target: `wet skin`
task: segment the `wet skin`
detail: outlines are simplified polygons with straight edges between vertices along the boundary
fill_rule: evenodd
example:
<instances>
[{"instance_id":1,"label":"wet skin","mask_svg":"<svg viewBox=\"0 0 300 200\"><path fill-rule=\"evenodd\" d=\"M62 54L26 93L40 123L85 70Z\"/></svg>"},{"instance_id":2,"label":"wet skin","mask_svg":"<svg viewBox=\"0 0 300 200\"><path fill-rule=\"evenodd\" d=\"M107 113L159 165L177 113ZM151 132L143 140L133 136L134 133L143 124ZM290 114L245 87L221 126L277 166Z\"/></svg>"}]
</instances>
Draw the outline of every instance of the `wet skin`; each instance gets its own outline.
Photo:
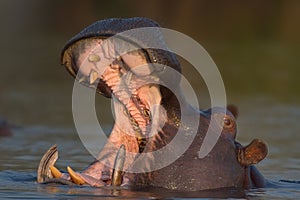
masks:
<instances>
[{"instance_id":1,"label":"wet skin","mask_svg":"<svg viewBox=\"0 0 300 200\"><path fill-rule=\"evenodd\" d=\"M68 42L63 51L62 62L70 73L81 83L87 86L96 88L98 92L107 97L114 97L116 121L107 143L104 147L95 161L80 173L74 172L70 167L67 174L61 173L53 166L57 158L56 148L54 148L42 159L38 174L38 182L50 181L63 183L88 184L92 186L120 185L126 185L130 187L138 187L153 186L176 190L190 191L229 187L242 188L265 187L265 179L253 165L265 158L267 151L266 144L259 140L253 140L248 146L244 147L235 140L237 131L235 117L229 110L236 114L235 109L217 108L202 111L195 109L187 103L179 85L181 74L181 67L174 54L163 50L153 49L140 49L132 51L122 51L128 41L133 41L136 46L144 46L149 42L164 44L159 31L152 32L147 38L129 34L123 37L120 45L114 40L105 40L111 36L133 28L148 27L158 27L157 23L145 18L133 18L129 19L110 19L96 22L78 34ZM168 155L180 149L182 144L191 141L187 149L170 164L159 169L155 168L167 158L165 154L160 156L153 156L145 153L154 152L168 146ZM214 133L220 133L216 143L208 155L203 158L199 158L199 151L206 135L210 124ZM150 64L152 63L168 65L173 71ZM171 143L179 133L181 143ZM165 86L169 85L177 85L172 91ZM135 161L143 156L142 162ZM117 170L112 170L118 166L122 166ZM138 171L142 173L132 173ZM119 155L123 153L123 157Z\"/></svg>"}]
</instances>

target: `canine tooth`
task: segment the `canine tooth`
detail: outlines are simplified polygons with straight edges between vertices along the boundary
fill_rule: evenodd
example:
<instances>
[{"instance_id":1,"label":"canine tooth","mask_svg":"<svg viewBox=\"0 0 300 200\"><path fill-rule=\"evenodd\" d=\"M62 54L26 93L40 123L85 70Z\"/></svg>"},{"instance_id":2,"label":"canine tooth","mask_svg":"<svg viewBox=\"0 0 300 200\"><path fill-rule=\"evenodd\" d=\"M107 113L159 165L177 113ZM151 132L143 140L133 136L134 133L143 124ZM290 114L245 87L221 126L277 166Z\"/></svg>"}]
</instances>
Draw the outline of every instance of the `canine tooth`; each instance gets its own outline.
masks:
<instances>
[{"instance_id":1,"label":"canine tooth","mask_svg":"<svg viewBox=\"0 0 300 200\"><path fill-rule=\"evenodd\" d=\"M89 77L90 78L89 82L90 80L90 84L96 83L94 82L96 81L98 77L98 73L94 70L92 70Z\"/></svg>"},{"instance_id":2,"label":"canine tooth","mask_svg":"<svg viewBox=\"0 0 300 200\"><path fill-rule=\"evenodd\" d=\"M112 181L111 185L114 186L120 186L122 184L123 178L123 170L126 154L126 150L124 145L122 144L119 149L116 156L114 164L114 167L112 175Z\"/></svg>"},{"instance_id":3,"label":"canine tooth","mask_svg":"<svg viewBox=\"0 0 300 200\"><path fill-rule=\"evenodd\" d=\"M68 166L67 169L68 172L70 176L72 181L77 184L80 185L86 184L85 183L85 182L72 168Z\"/></svg>"}]
</instances>

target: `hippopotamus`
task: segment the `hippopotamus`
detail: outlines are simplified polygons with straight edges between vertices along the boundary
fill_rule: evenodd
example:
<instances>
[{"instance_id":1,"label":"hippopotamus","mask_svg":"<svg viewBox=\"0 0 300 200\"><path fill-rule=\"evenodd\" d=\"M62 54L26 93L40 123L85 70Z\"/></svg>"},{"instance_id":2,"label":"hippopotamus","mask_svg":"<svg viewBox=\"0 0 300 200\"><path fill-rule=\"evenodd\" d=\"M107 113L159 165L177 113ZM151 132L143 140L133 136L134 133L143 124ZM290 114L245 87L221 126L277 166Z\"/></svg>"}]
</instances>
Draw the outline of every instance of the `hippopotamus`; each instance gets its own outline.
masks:
<instances>
[{"instance_id":1,"label":"hippopotamus","mask_svg":"<svg viewBox=\"0 0 300 200\"><path fill-rule=\"evenodd\" d=\"M7 121L3 119L0 119L0 136L12 136L12 133L11 128Z\"/></svg>"},{"instance_id":2,"label":"hippopotamus","mask_svg":"<svg viewBox=\"0 0 300 200\"><path fill-rule=\"evenodd\" d=\"M172 190L185 191L195 191L220 188L245 188L262 187L266 186L266 180L254 165L265 158L268 151L266 143L258 139L254 139L249 145L245 146L236 141L237 127L236 120L237 112L234 106L226 107L215 107L205 110L196 109L188 103L179 84L182 72L182 68L175 54L167 50L166 44L161 33L157 22L146 18L137 17L128 19L116 18L97 21L80 32L68 41L62 51L62 63L70 74L81 84L93 88L103 96L114 99L116 120L107 142L97 157L87 168L80 172L75 172L71 167L67 167L67 173L63 173L54 166L58 156L57 146L51 147L42 158L38 171L38 182L43 183L53 182L65 184L89 185L94 187L109 186L124 186L132 188L149 187L160 187ZM207 135L215 133L219 134L213 147L206 156L200 156L199 152ZM163 47L157 49L149 47L150 43L158 44ZM143 28L142 35L131 30ZM147 32L148 27L155 28ZM169 85L176 86L170 90ZM168 164L166 160L173 161Z\"/></svg>"}]
</instances>

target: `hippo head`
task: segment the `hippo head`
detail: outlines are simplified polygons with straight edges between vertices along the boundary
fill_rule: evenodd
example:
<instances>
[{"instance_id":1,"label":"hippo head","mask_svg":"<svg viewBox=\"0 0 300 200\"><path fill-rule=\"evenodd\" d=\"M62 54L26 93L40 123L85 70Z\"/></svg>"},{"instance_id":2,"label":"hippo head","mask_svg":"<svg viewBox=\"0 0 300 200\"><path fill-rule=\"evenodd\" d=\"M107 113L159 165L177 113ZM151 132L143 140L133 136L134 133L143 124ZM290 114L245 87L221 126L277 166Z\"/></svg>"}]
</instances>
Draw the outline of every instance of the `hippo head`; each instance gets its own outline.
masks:
<instances>
[{"instance_id":1,"label":"hippo head","mask_svg":"<svg viewBox=\"0 0 300 200\"><path fill-rule=\"evenodd\" d=\"M171 95L171 91L159 83L166 85L175 84L179 86L181 69L179 62L174 54L166 51L167 48L158 27L157 23L149 19L143 18L132 18L130 19L112 19L99 21L86 28L69 41L65 46L62 53L62 64L66 66L67 70L81 83L89 87L95 88L97 92L108 98L115 98L115 107L120 109L115 112L116 120L117 124L120 120L119 126L129 134L137 135L140 145L142 139L155 119L162 118L164 113L159 107L164 98L168 99ZM160 49L152 49L153 45ZM140 151L144 148L139 145ZM155 114L160 115L159 117L154 117ZM128 120L131 123L123 123ZM123 113L126 113L124 117Z\"/></svg>"},{"instance_id":2,"label":"hippo head","mask_svg":"<svg viewBox=\"0 0 300 200\"><path fill-rule=\"evenodd\" d=\"M132 160L126 157L125 167L127 171L123 183L127 182L134 186L156 186L170 189L187 190L199 190L226 187L243 187L251 181L249 166L258 162L264 158L267 152L266 145L259 140L255 140L249 145L245 147L236 142L236 125L235 116L231 113L236 113L235 109L214 108L203 111L196 110L186 102L179 85L181 77L181 67L175 55L169 51L156 22L145 18L132 18L128 19L109 19L96 22L89 26L74 37L65 45L62 54L62 63L77 81L89 87L95 88L97 92L106 97L113 98L116 116L115 125L110 137L113 144L120 149L118 154L110 148L106 148L103 155L79 176L68 170L74 183L96 185L103 180L100 185L114 183L114 177L110 178L104 177L103 172L112 173L112 169L106 169L100 161L109 162L121 163L123 168L125 151L137 154ZM214 146L204 158L199 154L205 143ZM56 160L53 148L47 155L51 155L46 160L50 160L52 165ZM59 178L64 177L50 166L53 176ZM168 155L159 153L152 155L162 149L167 149ZM49 162L41 165L40 169L49 168ZM163 164L167 159L173 159L171 163ZM168 89L169 84L173 86L173 90ZM183 148L184 144L188 144L188 148ZM122 184L122 180L118 179L118 184ZM173 154L180 150L181 154ZM140 164L134 160L141 160Z\"/></svg>"}]
</instances>

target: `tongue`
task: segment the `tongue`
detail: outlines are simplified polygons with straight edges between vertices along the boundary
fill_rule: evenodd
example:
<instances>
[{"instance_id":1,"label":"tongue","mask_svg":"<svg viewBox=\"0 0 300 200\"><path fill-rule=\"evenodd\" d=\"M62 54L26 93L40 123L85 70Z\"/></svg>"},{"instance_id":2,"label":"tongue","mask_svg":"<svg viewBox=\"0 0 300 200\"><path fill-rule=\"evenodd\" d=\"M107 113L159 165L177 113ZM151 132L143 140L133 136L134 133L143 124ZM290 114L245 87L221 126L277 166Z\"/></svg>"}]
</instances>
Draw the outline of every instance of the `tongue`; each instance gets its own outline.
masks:
<instances>
[{"instance_id":1,"label":"tongue","mask_svg":"<svg viewBox=\"0 0 300 200\"><path fill-rule=\"evenodd\" d=\"M138 89L137 94L138 96L145 105L151 110L151 106L156 105L160 105L161 101L161 94L158 85L147 85Z\"/></svg>"}]
</instances>

